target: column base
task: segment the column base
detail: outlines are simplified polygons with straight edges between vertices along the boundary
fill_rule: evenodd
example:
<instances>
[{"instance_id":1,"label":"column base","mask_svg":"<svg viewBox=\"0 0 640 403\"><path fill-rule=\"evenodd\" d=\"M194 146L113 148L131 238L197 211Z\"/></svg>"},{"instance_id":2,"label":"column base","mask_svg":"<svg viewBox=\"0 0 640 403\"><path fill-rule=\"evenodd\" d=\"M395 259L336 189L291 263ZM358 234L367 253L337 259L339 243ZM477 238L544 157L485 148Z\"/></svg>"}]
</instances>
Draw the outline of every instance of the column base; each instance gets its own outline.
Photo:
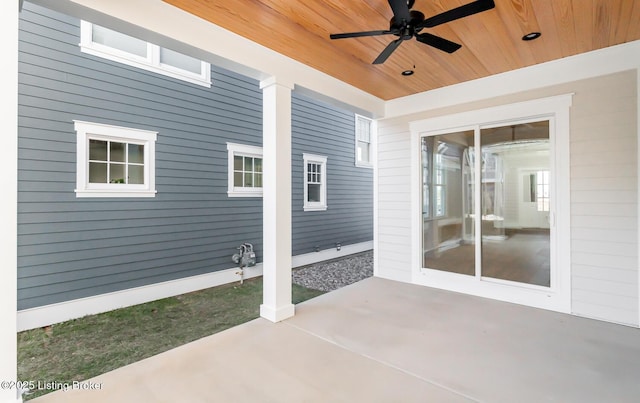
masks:
<instances>
[{"instance_id":1,"label":"column base","mask_svg":"<svg viewBox=\"0 0 640 403\"><path fill-rule=\"evenodd\" d=\"M291 304L278 308L267 306L263 304L260 307L260 316L275 323L276 323L294 316L295 314L295 305Z\"/></svg>"}]
</instances>

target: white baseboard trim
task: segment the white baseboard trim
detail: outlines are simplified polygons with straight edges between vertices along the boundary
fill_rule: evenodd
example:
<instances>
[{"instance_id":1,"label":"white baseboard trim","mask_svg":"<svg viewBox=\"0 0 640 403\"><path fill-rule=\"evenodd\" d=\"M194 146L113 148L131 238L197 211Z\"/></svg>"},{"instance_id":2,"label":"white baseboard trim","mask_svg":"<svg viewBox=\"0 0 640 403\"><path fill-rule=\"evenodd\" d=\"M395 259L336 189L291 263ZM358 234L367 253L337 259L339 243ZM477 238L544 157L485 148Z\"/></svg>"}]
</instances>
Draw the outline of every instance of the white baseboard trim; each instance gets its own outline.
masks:
<instances>
[{"instance_id":1,"label":"white baseboard trim","mask_svg":"<svg viewBox=\"0 0 640 403\"><path fill-rule=\"evenodd\" d=\"M121 308L217 286L240 281L237 267L180 279L83 298L17 311L17 330L22 331L37 328L86 316L105 312ZM292 257L292 267L298 267L369 250L374 246L371 241L358 244L342 246L340 252L333 249L300 255ZM255 266L244 269L244 280L263 275L262 263Z\"/></svg>"},{"instance_id":2,"label":"white baseboard trim","mask_svg":"<svg viewBox=\"0 0 640 403\"><path fill-rule=\"evenodd\" d=\"M179 279L83 298L18 311L17 316L18 332L62 322L69 320L148 302L225 284L240 281L237 267L205 274ZM262 263L255 266L244 269L244 279L262 276Z\"/></svg>"},{"instance_id":3,"label":"white baseboard trim","mask_svg":"<svg viewBox=\"0 0 640 403\"><path fill-rule=\"evenodd\" d=\"M323 250L295 256L292 257L292 267L294 268L308 265L327 260L343 257L349 255L366 251L373 249L373 240L356 244L344 245L339 252L335 248Z\"/></svg>"}]
</instances>

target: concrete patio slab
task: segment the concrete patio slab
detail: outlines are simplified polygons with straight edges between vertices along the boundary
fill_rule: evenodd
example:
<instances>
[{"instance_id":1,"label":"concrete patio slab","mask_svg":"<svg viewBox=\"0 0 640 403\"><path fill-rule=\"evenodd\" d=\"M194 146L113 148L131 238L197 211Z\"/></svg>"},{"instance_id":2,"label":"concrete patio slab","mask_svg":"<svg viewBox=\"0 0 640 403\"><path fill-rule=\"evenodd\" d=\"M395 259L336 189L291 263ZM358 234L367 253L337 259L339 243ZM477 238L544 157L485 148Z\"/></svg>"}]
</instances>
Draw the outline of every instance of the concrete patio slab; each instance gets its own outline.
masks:
<instances>
[{"instance_id":1,"label":"concrete patio slab","mask_svg":"<svg viewBox=\"0 0 640 403\"><path fill-rule=\"evenodd\" d=\"M376 278L371 278L297 305L297 316L278 324L259 319L96 377L90 381L102 386L100 390L78 390L58 391L34 400L38 403L67 402L327 402L462 402L466 401L517 402L557 401L566 402L636 402L640 393L640 330L617 325L500 302Z\"/></svg>"},{"instance_id":2,"label":"concrete patio slab","mask_svg":"<svg viewBox=\"0 0 640 403\"><path fill-rule=\"evenodd\" d=\"M374 357L378 361L404 370L421 378L481 401L496 402L529 402L551 401L574 402L635 402L640 400L640 330L619 325L440 290L373 278L354 286L335 291L329 298L313 300L299 307L298 315L288 323L364 356Z\"/></svg>"}]
</instances>

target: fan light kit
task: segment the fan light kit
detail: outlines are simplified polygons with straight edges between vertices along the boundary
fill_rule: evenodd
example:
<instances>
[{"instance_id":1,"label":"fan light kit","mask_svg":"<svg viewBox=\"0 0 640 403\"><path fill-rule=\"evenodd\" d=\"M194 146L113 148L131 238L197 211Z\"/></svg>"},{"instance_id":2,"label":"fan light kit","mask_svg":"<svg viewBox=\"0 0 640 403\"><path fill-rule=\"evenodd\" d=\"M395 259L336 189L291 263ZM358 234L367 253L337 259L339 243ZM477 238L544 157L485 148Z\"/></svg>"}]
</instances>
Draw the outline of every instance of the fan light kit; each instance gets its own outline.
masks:
<instances>
[{"instance_id":1,"label":"fan light kit","mask_svg":"<svg viewBox=\"0 0 640 403\"><path fill-rule=\"evenodd\" d=\"M532 32L523 36L522 39L524 41L530 41L539 38L541 35L541 33L539 32Z\"/></svg>"},{"instance_id":2,"label":"fan light kit","mask_svg":"<svg viewBox=\"0 0 640 403\"><path fill-rule=\"evenodd\" d=\"M420 33L425 28L430 28L494 8L495 4L493 0L477 0L473 2L444 12L425 19L425 15L421 12L416 10L410 10L416 0L387 0L393 12L393 16L390 21L390 28L386 30L370 31L334 34L329 35L331 39L338 39L385 35L391 34L399 37L388 45L373 62L373 64L383 64L388 58L403 41L415 37L417 41L448 53L452 53L459 49L462 45L429 33ZM411 75L404 72L403 75Z\"/></svg>"},{"instance_id":3,"label":"fan light kit","mask_svg":"<svg viewBox=\"0 0 640 403\"><path fill-rule=\"evenodd\" d=\"M400 73L404 76L410 76L414 74L414 70L408 69L410 70L405 70Z\"/></svg>"}]
</instances>

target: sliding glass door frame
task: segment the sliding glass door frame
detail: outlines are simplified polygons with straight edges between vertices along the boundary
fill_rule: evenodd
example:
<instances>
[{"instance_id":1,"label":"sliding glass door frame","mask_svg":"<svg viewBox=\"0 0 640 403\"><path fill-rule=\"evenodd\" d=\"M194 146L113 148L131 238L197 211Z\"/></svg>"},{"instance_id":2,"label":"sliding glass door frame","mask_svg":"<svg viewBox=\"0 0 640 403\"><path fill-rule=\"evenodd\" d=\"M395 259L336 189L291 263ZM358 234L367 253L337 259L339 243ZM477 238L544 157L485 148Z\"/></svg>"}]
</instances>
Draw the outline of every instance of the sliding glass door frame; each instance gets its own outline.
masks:
<instances>
[{"instance_id":1,"label":"sliding glass door frame","mask_svg":"<svg viewBox=\"0 0 640 403\"><path fill-rule=\"evenodd\" d=\"M411 123L412 145L417 151L412 154L412 212L412 281L418 284L563 312L571 312L570 259L570 246L569 155L569 112L571 94L555 97L443 116ZM475 230L475 275L471 276L426 268L423 267L422 239L423 235L421 207L422 202L420 142L425 137L474 130L474 194L475 228L480 229L482 221L481 180L481 130L505 126L535 122L549 120L550 168L552 179L552 206L549 217L551 230L550 247L551 270L549 287L504 280L482 276L481 268L482 260L481 250L482 232Z\"/></svg>"}]
</instances>

